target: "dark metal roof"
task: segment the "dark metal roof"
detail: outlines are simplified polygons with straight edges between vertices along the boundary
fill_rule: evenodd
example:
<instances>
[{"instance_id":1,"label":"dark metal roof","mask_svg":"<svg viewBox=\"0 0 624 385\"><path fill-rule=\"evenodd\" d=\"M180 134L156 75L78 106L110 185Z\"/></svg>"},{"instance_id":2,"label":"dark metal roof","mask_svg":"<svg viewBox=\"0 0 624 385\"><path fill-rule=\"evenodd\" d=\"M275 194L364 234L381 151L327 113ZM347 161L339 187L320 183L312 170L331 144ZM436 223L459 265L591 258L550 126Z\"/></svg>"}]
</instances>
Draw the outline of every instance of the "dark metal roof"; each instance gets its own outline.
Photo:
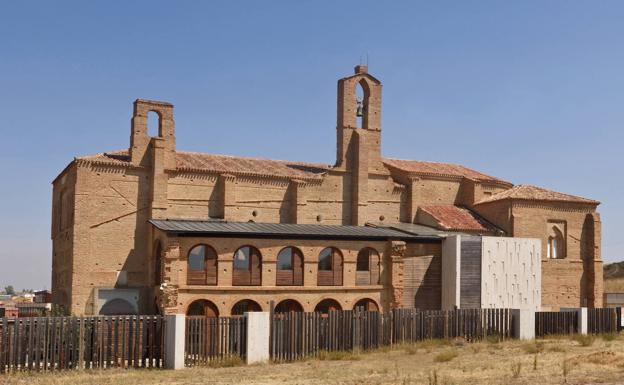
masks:
<instances>
[{"instance_id":1,"label":"dark metal roof","mask_svg":"<svg viewBox=\"0 0 624 385\"><path fill-rule=\"evenodd\" d=\"M421 236L387 228L364 226L346 226L334 225L300 224L267 223L215 221L165 219L163 220L153 219L148 221L161 231L185 235L212 235L225 236L262 237L318 239L372 239L385 240L389 239L404 240L432 240L441 238L434 236Z\"/></svg>"},{"instance_id":2,"label":"dark metal roof","mask_svg":"<svg viewBox=\"0 0 624 385\"><path fill-rule=\"evenodd\" d=\"M460 234L464 235L468 235L468 233L457 231L442 230L432 227L420 224L406 223L400 222L396 223L369 222L367 225L381 228L392 229L408 233L413 235L422 236L428 236L432 237L445 238L451 235L456 235Z\"/></svg>"}]
</instances>

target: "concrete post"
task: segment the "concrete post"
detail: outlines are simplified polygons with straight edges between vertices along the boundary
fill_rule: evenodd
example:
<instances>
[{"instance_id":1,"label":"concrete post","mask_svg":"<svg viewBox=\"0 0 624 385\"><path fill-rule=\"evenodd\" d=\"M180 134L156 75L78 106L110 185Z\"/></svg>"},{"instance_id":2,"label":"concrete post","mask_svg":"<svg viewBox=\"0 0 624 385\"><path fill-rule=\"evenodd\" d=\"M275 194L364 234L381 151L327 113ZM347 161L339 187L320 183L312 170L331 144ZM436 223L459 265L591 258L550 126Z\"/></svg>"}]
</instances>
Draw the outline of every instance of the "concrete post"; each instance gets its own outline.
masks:
<instances>
[{"instance_id":1,"label":"concrete post","mask_svg":"<svg viewBox=\"0 0 624 385\"><path fill-rule=\"evenodd\" d=\"M577 315L577 333L582 334L588 334L588 310L585 306L580 308L560 308L560 312L575 312Z\"/></svg>"},{"instance_id":2,"label":"concrete post","mask_svg":"<svg viewBox=\"0 0 624 385\"><path fill-rule=\"evenodd\" d=\"M588 310L585 306L581 308L577 309L578 319L578 333L581 334L588 334Z\"/></svg>"},{"instance_id":3,"label":"concrete post","mask_svg":"<svg viewBox=\"0 0 624 385\"><path fill-rule=\"evenodd\" d=\"M165 368L177 370L184 368L185 340L185 324L186 316L183 314L165 315Z\"/></svg>"},{"instance_id":4,"label":"concrete post","mask_svg":"<svg viewBox=\"0 0 624 385\"><path fill-rule=\"evenodd\" d=\"M246 358L247 364L268 362L270 358L269 348L270 338L270 312L248 312L244 314L247 319L247 353Z\"/></svg>"},{"instance_id":5,"label":"concrete post","mask_svg":"<svg viewBox=\"0 0 624 385\"><path fill-rule=\"evenodd\" d=\"M523 340L529 340L535 338L535 310L531 309L512 309L512 314L514 333L514 337Z\"/></svg>"}]
</instances>

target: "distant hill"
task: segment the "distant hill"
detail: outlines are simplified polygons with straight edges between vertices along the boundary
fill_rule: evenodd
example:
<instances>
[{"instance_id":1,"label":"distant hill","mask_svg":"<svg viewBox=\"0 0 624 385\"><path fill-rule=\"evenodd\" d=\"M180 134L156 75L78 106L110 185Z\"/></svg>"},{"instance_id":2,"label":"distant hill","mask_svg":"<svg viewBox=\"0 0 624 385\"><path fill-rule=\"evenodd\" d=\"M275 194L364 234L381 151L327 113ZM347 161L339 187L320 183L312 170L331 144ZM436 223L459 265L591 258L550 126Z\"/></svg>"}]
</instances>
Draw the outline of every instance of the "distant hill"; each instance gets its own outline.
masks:
<instances>
[{"instance_id":1,"label":"distant hill","mask_svg":"<svg viewBox=\"0 0 624 385\"><path fill-rule=\"evenodd\" d=\"M624 262L614 262L616 263L611 263L603 265L603 273L604 279L611 279L624 278Z\"/></svg>"}]
</instances>

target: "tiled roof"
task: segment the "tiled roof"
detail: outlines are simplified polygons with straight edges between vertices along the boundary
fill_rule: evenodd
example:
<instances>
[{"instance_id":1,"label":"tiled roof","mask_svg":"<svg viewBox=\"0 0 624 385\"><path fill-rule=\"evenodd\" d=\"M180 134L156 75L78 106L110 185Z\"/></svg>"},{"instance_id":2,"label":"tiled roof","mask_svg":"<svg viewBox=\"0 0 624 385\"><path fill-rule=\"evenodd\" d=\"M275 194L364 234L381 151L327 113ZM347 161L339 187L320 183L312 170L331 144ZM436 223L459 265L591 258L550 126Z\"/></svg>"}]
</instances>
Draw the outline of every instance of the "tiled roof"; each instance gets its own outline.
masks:
<instances>
[{"instance_id":1,"label":"tiled roof","mask_svg":"<svg viewBox=\"0 0 624 385\"><path fill-rule=\"evenodd\" d=\"M530 200L548 201L567 202L572 202L592 204L598 205L601 202L577 196L562 193L530 185L519 185L512 188L493 195L480 201L476 204L479 204L507 199Z\"/></svg>"},{"instance_id":2,"label":"tiled roof","mask_svg":"<svg viewBox=\"0 0 624 385\"><path fill-rule=\"evenodd\" d=\"M460 165L454 164L433 162L425 161L407 160L384 158L383 161L386 166L400 170L412 174L431 175L450 176L463 177L480 181L501 182L509 184L509 182L490 176L469 168Z\"/></svg>"},{"instance_id":3,"label":"tiled roof","mask_svg":"<svg viewBox=\"0 0 624 385\"><path fill-rule=\"evenodd\" d=\"M491 232L496 232L498 229L470 210L452 205L431 205L427 206L420 206L419 209L433 217L441 229L445 230L466 231Z\"/></svg>"},{"instance_id":4,"label":"tiled roof","mask_svg":"<svg viewBox=\"0 0 624 385\"><path fill-rule=\"evenodd\" d=\"M178 152L176 154L176 164L178 170L205 171L213 171L219 173L228 173L242 175L272 176L296 179L319 179L330 167L330 165L273 160L257 158L240 157L190 152ZM117 165L127 165L130 161L128 151L115 151L96 155L76 158L80 160Z\"/></svg>"},{"instance_id":5,"label":"tiled roof","mask_svg":"<svg viewBox=\"0 0 624 385\"><path fill-rule=\"evenodd\" d=\"M209 154L205 153L176 151L176 158L177 168L181 170L202 171L213 171L219 173L228 173L244 175L259 175L283 177L295 179L317 179L331 168L331 165L265 159L235 156ZM481 181L506 182L460 165L433 162L391 159L382 159L386 166L411 173L425 175L455 176L468 178ZM77 158L77 159L99 163L117 165L127 165L130 161L128 150L121 150Z\"/></svg>"}]
</instances>

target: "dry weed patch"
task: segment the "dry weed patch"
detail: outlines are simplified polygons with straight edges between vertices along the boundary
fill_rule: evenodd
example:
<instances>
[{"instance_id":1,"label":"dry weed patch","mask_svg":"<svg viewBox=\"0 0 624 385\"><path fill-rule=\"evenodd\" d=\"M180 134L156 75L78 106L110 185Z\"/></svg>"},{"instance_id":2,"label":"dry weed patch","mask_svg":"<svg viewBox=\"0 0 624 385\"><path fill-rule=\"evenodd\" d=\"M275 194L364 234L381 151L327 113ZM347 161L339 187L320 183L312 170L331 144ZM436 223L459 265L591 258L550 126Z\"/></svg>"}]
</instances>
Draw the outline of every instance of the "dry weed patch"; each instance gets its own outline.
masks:
<instances>
[{"instance_id":1,"label":"dry weed patch","mask_svg":"<svg viewBox=\"0 0 624 385\"><path fill-rule=\"evenodd\" d=\"M540 353L544 351L544 343L539 341L534 341L536 342L527 343L522 345L521 347L526 353L531 354L535 354Z\"/></svg>"},{"instance_id":2,"label":"dry weed patch","mask_svg":"<svg viewBox=\"0 0 624 385\"><path fill-rule=\"evenodd\" d=\"M438 354L434 357L434 361L437 362L448 362L452 360L458 356L458 352L457 351L453 349L449 349Z\"/></svg>"}]
</instances>

